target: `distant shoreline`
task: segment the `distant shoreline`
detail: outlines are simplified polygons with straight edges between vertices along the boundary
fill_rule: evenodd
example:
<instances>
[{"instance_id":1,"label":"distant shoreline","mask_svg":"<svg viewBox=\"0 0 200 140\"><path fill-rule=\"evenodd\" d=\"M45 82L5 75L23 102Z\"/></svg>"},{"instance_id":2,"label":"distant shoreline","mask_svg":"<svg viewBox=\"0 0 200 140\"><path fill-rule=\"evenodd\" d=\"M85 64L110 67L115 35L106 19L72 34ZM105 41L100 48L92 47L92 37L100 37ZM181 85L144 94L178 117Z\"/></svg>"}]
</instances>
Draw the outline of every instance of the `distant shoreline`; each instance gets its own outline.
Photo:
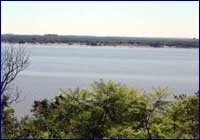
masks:
<instances>
[{"instance_id":1,"label":"distant shoreline","mask_svg":"<svg viewBox=\"0 0 200 140\"><path fill-rule=\"evenodd\" d=\"M189 49L198 49L195 47L188 48L184 47L168 46L164 46L156 47L144 45L90 45L75 43L70 44L68 43L16 43L4 42L0 42L3 44L13 44L28 45L41 45L56 46L67 46L65 47L71 46L78 45L76 46L87 47L106 47L121 48L125 47L130 48L178 48L182 49L180 48Z\"/></svg>"},{"instance_id":2,"label":"distant shoreline","mask_svg":"<svg viewBox=\"0 0 200 140\"><path fill-rule=\"evenodd\" d=\"M110 47L108 46L117 47L123 47L125 46L131 48L141 47L146 48L199 48L198 44L199 40L199 39L192 38L194 39L188 39L168 38L154 38L124 37L107 37L87 36L79 36L59 35L54 34L40 35L20 35L8 34L4 34L3 33L1 42L4 43L8 43L27 44L37 44L58 45L69 46L74 45L85 46Z\"/></svg>"}]
</instances>

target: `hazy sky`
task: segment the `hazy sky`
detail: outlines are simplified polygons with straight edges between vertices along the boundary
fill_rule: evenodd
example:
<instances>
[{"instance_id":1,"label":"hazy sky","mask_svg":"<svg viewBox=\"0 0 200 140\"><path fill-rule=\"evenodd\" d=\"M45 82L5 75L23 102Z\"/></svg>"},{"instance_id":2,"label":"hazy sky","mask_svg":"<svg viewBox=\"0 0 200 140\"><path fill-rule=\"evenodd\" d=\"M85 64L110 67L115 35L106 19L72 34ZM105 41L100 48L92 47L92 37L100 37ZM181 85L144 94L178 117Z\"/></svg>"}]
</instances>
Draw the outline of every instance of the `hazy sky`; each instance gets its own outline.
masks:
<instances>
[{"instance_id":1,"label":"hazy sky","mask_svg":"<svg viewBox=\"0 0 200 140\"><path fill-rule=\"evenodd\" d=\"M52 34L75 35L85 35L108 36L129 36L152 37L199 37L199 6L198 1L194 2L154 2L150 1L150 2L145 1L141 2L100 2L96 1L92 2L35 2L7 2L3 1L1 4L1 27L2 33L29 34Z\"/></svg>"}]
</instances>

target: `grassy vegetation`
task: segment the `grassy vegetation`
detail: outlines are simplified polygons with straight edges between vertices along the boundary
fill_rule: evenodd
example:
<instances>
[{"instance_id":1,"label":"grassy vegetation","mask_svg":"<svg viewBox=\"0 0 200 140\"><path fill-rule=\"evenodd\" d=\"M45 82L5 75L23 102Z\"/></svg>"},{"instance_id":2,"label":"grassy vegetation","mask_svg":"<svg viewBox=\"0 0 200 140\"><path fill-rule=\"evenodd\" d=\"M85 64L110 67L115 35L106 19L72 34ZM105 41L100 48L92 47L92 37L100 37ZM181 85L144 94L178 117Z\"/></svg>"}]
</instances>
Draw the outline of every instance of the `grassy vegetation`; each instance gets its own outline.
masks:
<instances>
[{"instance_id":1,"label":"grassy vegetation","mask_svg":"<svg viewBox=\"0 0 200 140\"><path fill-rule=\"evenodd\" d=\"M106 37L86 36L63 36L54 34L40 35L21 35L7 34L3 34L2 37L2 42L11 43L63 43L70 44L77 43L83 45L102 46L107 46L105 45L112 46L122 46L126 45L131 46L142 46L161 47L166 46L170 47L185 48L198 48L198 39L188 39L168 38L149 38L129 37Z\"/></svg>"},{"instance_id":2,"label":"grassy vegetation","mask_svg":"<svg viewBox=\"0 0 200 140\"><path fill-rule=\"evenodd\" d=\"M35 101L32 110L34 116L30 117L25 117L20 121L15 118L13 109L8 105L6 96L3 96L3 129L2 127L3 138L198 138L198 93L194 93L193 95L189 96L182 95L178 96L174 96L174 99L167 101L166 99L171 93L170 89L166 88L165 89L157 88L151 93L146 93L133 87L128 87L125 85L115 83L111 81L107 83L101 80L93 83L89 89L74 89L62 90L62 94L49 101L45 99L40 101Z\"/></svg>"}]
</instances>

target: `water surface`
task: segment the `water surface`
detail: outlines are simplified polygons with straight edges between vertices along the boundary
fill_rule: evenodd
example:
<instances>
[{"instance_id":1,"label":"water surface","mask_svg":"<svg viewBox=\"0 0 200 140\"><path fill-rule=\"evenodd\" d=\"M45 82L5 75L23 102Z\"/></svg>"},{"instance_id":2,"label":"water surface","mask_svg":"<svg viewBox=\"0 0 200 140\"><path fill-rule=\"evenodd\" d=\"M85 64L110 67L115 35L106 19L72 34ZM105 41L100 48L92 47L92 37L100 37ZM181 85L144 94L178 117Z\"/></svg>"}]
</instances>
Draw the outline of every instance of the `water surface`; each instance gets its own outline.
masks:
<instances>
[{"instance_id":1,"label":"water surface","mask_svg":"<svg viewBox=\"0 0 200 140\"><path fill-rule=\"evenodd\" d=\"M78 87L87 88L92 81L102 78L106 81L111 79L113 81L127 84L128 86L132 86L149 91L154 87L159 86L163 87L168 86L173 89L173 93L179 94L182 93L190 94L198 89L199 82L198 81L199 75L198 70L199 66L198 55L198 49L162 48L139 48L117 47L99 47L77 46L62 46L54 45L56 46L40 45L24 45L30 54L30 59L31 63L29 67L20 74L14 83L21 91L21 98L23 99L19 104L12 104L16 110L16 115L19 117L28 114L34 100L37 100L46 98L51 99L60 93L59 88L73 88ZM4 44L5 47L8 44ZM16 47L19 45L13 45Z\"/></svg>"}]
</instances>

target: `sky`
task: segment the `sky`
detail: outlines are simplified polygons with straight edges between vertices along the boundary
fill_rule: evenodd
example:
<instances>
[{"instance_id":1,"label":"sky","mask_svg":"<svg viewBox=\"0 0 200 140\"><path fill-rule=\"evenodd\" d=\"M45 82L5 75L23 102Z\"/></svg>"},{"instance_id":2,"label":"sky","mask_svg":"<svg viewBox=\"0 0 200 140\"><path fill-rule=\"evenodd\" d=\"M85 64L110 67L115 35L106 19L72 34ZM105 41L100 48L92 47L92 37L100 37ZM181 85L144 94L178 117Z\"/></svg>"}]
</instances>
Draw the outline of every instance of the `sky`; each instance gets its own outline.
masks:
<instances>
[{"instance_id":1,"label":"sky","mask_svg":"<svg viewBox=\"0 0 200 140\"><path fill-rule=\"evenodd\" d=\"M48 34L71 35L83 35L106 36L119 36L142 37L167 37L188 38L192 38L194 37L199 38L199 5L198 1L184 1L180 2L176 1L172 2L144 1L141 2L137 1L114 2L114 1L107 2L103 1L84 2L60 1L55 2L51 1L31 1L27 2L23 1L1 1L1 28L2 34L10 33L19 34Z\"/></svg>"}]
</instances>

